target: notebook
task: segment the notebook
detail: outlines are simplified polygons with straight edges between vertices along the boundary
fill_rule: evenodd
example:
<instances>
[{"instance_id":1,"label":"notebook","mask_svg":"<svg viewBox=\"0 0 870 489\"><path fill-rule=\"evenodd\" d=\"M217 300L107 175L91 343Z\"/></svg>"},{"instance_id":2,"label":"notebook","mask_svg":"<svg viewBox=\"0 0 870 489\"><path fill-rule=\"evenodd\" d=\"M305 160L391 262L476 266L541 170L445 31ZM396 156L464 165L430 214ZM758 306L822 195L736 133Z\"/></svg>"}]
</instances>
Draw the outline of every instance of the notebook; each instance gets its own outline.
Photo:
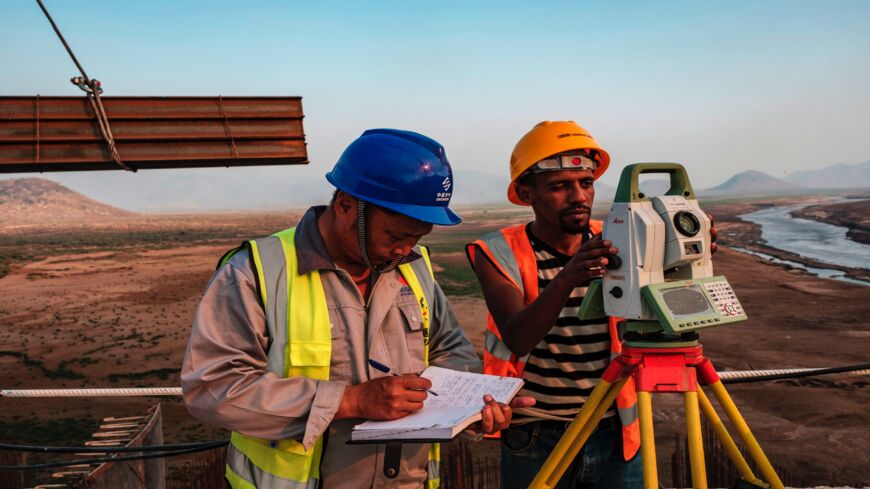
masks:
<instances>
[{"instance_id":1,"label":"notebook","mask_svg":"<svg viewBox=\"0 0 870 489\"><path fill-rule=\"evenodd\" d=\"M424 407L419 411L400 419L388 421L367 421L354 427L351 436L351 442L390 441L395 440L451 440L470 425L481 419L481 410L484 406L483 396L488 393L499 403L508 403L520 389L523 383L522 379L461 372L434 366L430 366L420 374L432 382L431 390L437 393L437 396L431 395L424 401Z\"/></svg>"}]
</instances>

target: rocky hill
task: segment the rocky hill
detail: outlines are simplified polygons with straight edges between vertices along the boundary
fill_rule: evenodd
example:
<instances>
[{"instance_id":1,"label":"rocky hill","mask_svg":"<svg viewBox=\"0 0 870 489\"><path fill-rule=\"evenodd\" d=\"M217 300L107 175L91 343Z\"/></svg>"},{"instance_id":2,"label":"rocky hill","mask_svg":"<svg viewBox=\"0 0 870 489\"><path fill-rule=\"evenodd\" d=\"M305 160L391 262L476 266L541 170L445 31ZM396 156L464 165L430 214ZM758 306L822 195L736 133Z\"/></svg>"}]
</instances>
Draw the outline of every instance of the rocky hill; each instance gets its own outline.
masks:
<instances>
[{"instance_id":1,"label":"rocky hill","mask_svg":"<svg viewBox=\"0 0 870 489\"><path fill-rule=\"evenodd\" d=\"M811 170L794 172L785 179L789 182L815 188L866 188L870 187L870 160L863 163L852 165L840 163L818 170Z\"/></svg>"},{"instance_id":2,"label":"rocky hill","mask_svg":"<svg viewBox=\"0 0 870 489\"><path fill-rule=\"evenodd\" d=\"M767 195L794 192L802 192L808 190L806 187L794 184L771 176L761 171L750 170L734 175L723 183L717 186L701 191L702 195L729 194L733 195L748 194L763 194Z\"/></svg>"},{"instance_id":3,"label":"rocky hill","mask_svg":"<svg viewBox=\"0 0 870 489\"><path fill-rule=\"evenodd\" d=\"M20 227L40 227L73 226L128 219L136 216L136 214L101 203L69 189L55 182L39 178L24 178L20 179L0 180L0 229L10 230Z\"/></svg>"}]
</instances>

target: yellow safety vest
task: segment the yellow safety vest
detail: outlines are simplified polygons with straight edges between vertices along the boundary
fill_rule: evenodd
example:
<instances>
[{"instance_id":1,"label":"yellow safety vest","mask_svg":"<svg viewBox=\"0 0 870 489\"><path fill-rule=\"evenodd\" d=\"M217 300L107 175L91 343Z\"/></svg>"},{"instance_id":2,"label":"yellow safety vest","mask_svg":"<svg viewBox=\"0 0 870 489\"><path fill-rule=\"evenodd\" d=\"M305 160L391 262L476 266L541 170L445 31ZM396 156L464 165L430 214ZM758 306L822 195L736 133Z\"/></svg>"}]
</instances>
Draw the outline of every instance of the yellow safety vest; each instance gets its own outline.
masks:
<instances>
[{"instance_id":1,"label":"yellow safety vest","mask_svg":"<svg viewBox=\"0 0 870 489\"><path fill-rule=\"evenodd\" d=\"M267 327L272 341L268 354L268 370L284 377L297 376L328 381L331 356L331 331L326 298L319 272L315 270L304 275L299 275L294 239L296 228L291 228L266 238L249 241L225 254L218 266L224 265L237 251L247 248L256 270L257 287L266 317ZM234 489L316 489L320 478L320 462L323 446L322 436L309 451L300 443L294 440L264 440L233 432L227 454L226 477ZM430 315L429 306L434 288L434 278L428 251L421 247L416 250L422 255L425 268L415 262L399 265L399 269L421 306L424 343L424 361L428 365ZM437 489L440 482L439 475L440 453L439 444L430 444L426 489Z\"/></svg>"}]
</instances>

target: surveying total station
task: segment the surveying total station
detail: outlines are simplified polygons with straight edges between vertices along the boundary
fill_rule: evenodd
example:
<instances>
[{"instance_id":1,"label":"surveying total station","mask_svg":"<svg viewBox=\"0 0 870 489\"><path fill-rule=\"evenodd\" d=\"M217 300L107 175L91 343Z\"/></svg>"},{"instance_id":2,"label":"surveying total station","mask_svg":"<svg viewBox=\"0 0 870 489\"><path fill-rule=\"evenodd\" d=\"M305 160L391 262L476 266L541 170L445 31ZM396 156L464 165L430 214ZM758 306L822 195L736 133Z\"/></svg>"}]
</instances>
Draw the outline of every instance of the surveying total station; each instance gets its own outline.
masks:
<instances>
[{"instance_id":1,"label":"surveying total station","mask_svg":"<svg viewBox=\"0 0 870 489\"><path fill-rule=\"evenodd\" d=\"M645 489L658 489L658 482L651 398L651 393L683 393L692 483L695 489L707 488L701 429L700 412L704 413L740 475L737 488L769 487L783 489L782 483L722 384L711 362L704 357L697 330L748 319L726 277L713 275L711 258L710 221L698 204L684 168L676 163L639 163L628 166L623 170L611 210L604 225L603 237L619 249L618 255L608 257L607 272L602 279L591 282L580 309L580 318L586 320L608 316L621 318L624 343L620 354L611 361L599 382L531 484L529 488L554 488L579 452L626 382L632 378L636 387L644 482ZM701 384L708 385L761 472L762 478L757 478L702 389ZM667 174L670 179L670 187L664 195L649 197L640 190L639 179L642 174Z\"/></svg>"}]
</instances>

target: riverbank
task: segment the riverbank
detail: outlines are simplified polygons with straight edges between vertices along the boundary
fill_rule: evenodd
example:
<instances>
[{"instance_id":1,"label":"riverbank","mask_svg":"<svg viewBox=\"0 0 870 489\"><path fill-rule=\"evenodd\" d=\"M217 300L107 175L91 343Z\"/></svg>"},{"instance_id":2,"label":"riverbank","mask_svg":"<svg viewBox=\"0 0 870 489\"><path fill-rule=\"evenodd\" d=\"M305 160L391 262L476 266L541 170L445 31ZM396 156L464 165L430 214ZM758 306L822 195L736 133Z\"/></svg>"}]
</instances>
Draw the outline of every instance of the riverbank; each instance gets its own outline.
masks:
<instances>
[{"instance_id":1,"label":"riverbank","mask_svg":"<svg viewBox=\"0 0 870 489\"><path fill-rule=\"evenodd\" d=\"M818 221L847 228L847 237L857 242L870 245L870 195L857 196L866 200L809 206L790 213L793 217Z\"/></svg>"},{"instance_id":2,"label":"riverbank","mask_svg":"<svg viewBox=\"0 0 870 489\"><path fill-rule=\"evenodd\" d=\"M870 283L870 270L865 268L849 267L831 264L770 246L762 237L761 225L747 221L739 217L750 213L775 207L800 204L808 201L791 198L780 198L761 201L742 203L727 203L723 204L709 203L704 206L705 210L714 216L718 233L718 243L724 246L741 249L772 256L784 261L797 263L808 267L838 270L846 277L852 279ZM818 198L811 206L826 207L832 205ZM787 264L783 264L779 266L789 269L797 268ZM851 208L851 212L858 212L856 208Z\"/></svg>"}]
</instances>

